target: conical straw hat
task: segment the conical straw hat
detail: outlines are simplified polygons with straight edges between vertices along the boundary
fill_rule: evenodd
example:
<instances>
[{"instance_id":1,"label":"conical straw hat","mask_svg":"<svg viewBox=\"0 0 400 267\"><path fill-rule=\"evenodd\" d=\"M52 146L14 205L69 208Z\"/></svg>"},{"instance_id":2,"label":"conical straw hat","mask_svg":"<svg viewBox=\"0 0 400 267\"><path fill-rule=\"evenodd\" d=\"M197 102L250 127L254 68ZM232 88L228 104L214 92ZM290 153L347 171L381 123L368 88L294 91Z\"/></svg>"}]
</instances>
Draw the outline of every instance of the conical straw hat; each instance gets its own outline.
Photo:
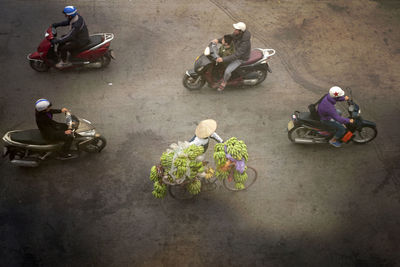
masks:
<instances>
[{"instance_id":1,"label":"conical straw hat","mask_svg":"<svg viewBox=\"0 0 400 267\"><path fill-rule=\"evenodd\" d=\"M215 120L211 119L206 119L208 120L204 120L199 123L195 131L196 136L200 138L206 138L212 135L212 133L214 133L217 127L217 124Z\"/></svg>"}]
</instances>

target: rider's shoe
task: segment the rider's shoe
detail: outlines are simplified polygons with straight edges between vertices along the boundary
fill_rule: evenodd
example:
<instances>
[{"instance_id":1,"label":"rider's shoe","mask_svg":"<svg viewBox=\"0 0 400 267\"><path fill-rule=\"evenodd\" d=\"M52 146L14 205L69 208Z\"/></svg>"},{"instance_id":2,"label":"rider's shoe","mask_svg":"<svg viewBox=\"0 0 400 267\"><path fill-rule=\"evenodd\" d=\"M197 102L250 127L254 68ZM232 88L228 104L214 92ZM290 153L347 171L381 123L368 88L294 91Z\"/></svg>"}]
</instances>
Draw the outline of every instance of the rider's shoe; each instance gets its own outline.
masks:
<instances>
[{"instance_id":1,"label":"rider's shoe","mask_svg":"<svg viewBox=\"0 0 400 267\"><path fill-rule=\"evenodd\" d=\"M335 147L341 147L342 143L339 141L333 139L329 141L330 144Z\"/></svg>"},{"instance_id":2,"label":"rider's shoe","mask_svg":"<svg viewBox=\"0 0 400 267\"><path fill-rule=\"evenodd\" d=\"M221 92L225 89L226 83L224 82L222 82L219 86L217 90L220 92Z\"/></svg>"},{"instance_id":3,"label":"rider's shoe","mask_svg":"<svg viewBox=\"0 0 400 267\"><path fill-rule=\"evenodd\" d=\"M55 66L58 68L64 68L72 66L72 63L70 62L65 62L62 61L58 62Z\"/></svg>"}]
</instances>

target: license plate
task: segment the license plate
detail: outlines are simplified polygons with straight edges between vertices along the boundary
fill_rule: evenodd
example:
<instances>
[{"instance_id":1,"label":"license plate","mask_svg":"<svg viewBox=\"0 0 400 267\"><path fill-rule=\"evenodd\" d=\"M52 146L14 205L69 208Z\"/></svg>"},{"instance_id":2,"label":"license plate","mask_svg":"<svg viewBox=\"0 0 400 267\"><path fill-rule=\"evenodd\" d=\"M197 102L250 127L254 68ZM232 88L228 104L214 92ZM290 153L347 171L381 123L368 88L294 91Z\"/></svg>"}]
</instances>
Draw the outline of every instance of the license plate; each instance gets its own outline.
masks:
<instances>
[{"instance_id":1,"label":"license plate","mask_svg":"<svg viewBox=\"0 0 400 267\"><path fill-rule=\"evenodd\" d=\"M288 127L288 131L289 131L294 128L294 124L292 120L290 122L289 120Z\"/></svg>"}]
</instances>

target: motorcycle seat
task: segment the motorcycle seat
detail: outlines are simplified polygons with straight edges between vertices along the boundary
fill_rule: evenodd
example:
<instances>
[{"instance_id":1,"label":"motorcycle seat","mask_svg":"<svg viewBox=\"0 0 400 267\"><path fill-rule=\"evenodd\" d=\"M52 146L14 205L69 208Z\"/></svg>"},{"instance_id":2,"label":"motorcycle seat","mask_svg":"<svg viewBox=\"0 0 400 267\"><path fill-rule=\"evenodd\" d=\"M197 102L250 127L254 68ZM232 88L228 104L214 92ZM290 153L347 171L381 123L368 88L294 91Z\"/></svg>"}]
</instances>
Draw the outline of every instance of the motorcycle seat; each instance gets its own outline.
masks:
<instances>
[{"instance_id":1,"label":"motorcycle seat","mask_svg":"<svg viewBox=\"0 0 400 267\"><path fill-rule=\"evenodd\" d=\"M37 129L29 129L31 130L27 130L11 132L10 137L13 141L26 144L39 145L46 145L59 143L56 141L49 141L43 138L39 130Z\"/></svg>"},{"instance_id":2,"label":"motorcycle seat","mask_svg":"<svg viewBox=\"0 0 400 267\"><path fill-rule=\"evenodd\" d=\"M250 65L258 61L263 58L263 54L262 51L258 50L259 49L255 49L251 51L249 59L245 62L241 64L241 66Z\"/></svg>"},{"instance_id":3,"label":"motorcycle seat","mask_svg":"<svg viewBox=\"0 0 400 267\"><path fill-rule=\"evenodd\" d=\"M92 48L98 45L103 42L103 36L101 35L92 35L88 37L90 38L90 40L88 44L79 49L79 53L80 52L91 49Z\"/></svg>"},{"instance_id":4,"label":"motorcycle seat","mask_svg":"<svg viewBox=\"0 0 400 267\"><path fill-rule=\"evenodd\" d=\"M312 119L311 114L310 112L300 112L298 116L298 119L310 125L315 126L323 127L324 125L320 122L322 121Z\"/></svg>"}]
</instances>

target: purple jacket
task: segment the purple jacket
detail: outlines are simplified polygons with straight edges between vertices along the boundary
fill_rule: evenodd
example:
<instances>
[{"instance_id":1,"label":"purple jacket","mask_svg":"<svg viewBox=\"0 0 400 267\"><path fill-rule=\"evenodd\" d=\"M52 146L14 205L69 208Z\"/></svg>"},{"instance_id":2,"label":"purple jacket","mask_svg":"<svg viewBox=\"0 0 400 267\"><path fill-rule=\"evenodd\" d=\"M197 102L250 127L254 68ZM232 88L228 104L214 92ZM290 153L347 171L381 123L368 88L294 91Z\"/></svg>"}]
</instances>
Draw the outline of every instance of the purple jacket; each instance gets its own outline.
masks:
<instances>
[{"instance_id":1,"label":"purple jacket","mask_svg":"<svg viewBox=\"0 0 400 267\"><path fill-rule=\"evenodd\" d=\"M320 120L328 121L331 119L333 119L338 122L342 124L345 124L350 122L349 118L344 118L339 115L336 110L335 105L337 101L343 101L346 99L343 97L339 97L335 99L333 98L328 94L327 95L327 96L323 98L323 99L318 106L318 113L320 117Z\"/></svg>"}]
</instances>

